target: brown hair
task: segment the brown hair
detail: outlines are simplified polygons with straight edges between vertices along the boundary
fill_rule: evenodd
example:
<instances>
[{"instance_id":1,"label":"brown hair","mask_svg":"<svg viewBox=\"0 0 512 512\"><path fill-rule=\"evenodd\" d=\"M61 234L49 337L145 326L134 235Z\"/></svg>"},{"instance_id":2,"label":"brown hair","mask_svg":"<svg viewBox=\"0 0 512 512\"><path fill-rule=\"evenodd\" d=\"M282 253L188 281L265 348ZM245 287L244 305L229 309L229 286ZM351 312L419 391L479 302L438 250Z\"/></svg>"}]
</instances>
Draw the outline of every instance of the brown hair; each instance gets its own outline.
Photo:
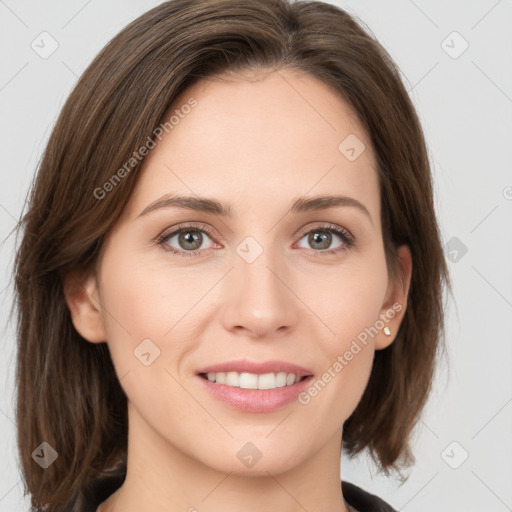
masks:
<instances>
[{"instance_id":1,"label":"brown hair","mask_svg":"<svg viewBox=\"0 0 512 512\"><path fill-rule=\"evenodd\" d=\"M16 382L18 446L25 483L35 510L63 511L86 484L127 458L127 399L117 379L106 343L87 343L74 328L63 292L63 273L72 268L93 271L105 236L119 217L134 188L139 165L117 183L114 190L99 200L93 191L108 181L147 141L179 93L201 78L241 71L292 68L310 73L333 87L355 111L375 149L381 196L382 229L389 274L397 275L396 247L404 243L410 247L413 265L407 309L395 341L385 349L376 352L371 376L361 401L343 428L344 451L351 457L366 448L384 473L415 462L409 446L411 434L430 392L439 348L444 348L443 283L451 289L434 208L431 175L426 146L419 120L393 61L376 39L345 11L325 2L280 0L175 0L157 6L128 25L105 47L84 72L64 106L52 132L30 192L29 205L16 230L25 229L15 259L15 289L18 309ZM43 471L30 455L44 440L58 451L58 459Z\"/></svg>"}]
</instances>

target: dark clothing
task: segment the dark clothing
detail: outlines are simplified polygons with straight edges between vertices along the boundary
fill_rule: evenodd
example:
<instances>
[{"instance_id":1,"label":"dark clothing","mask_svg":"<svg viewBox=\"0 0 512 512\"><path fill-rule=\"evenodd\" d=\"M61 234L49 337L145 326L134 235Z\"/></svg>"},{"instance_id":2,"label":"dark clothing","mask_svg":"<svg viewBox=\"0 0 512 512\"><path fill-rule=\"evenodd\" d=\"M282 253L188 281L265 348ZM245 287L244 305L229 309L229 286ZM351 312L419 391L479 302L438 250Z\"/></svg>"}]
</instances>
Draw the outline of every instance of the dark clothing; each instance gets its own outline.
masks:
<instances>
[{"instance_id":1,"label":"dark clothing","mask_svg":"<svg viewBox=\"0 0 512 512\"><path fill-rule=\"evenodd\" d=\"M96 480L91 484L79 495L68 512L96 512L97 507L121 486L125 478L125 474L115 474L111 476L105 476ZM349 482L343 481L341 485L344 500L359 512L397 512L390 505L378 497L365 491L359 487Z\"/></svg>"},{"instance_id":2,"label":"dark clothing","mask_svg":"<svg viewBox=\"0 0 512 512\"><path fill-rule=\"evenodd\" d=\"M345 481L343 481L341 485L344 499L348 503L359 512L397 512L389 504L377 496L369 493L352 483Z\"/></svg>"}]
</instances>

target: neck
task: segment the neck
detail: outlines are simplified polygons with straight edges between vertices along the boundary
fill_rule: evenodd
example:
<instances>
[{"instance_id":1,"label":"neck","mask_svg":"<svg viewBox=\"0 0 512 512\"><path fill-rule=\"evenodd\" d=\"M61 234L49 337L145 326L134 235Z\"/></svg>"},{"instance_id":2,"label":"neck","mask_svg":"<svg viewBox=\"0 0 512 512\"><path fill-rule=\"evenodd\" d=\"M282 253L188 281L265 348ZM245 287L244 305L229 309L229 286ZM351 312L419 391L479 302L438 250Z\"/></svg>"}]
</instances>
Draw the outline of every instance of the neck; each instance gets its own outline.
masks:
<instances>
[{"instance_id":1,"label":"neck","mask_svg":"<svg viewBox=\"0 0 512 512\"><path fill-rule=\"evenodd\" d=\"M104 502L97 512L133 512L143 510L154 512L185 511L233 512L241 510L245 512L260 512L264 510L279 510L283 512L298 512L320 510L327 512L348 512L353 509L348 507L342 496L340 474L341 428L327 442L308 458L302 458L297 465L288 464L285 470L268 468L256 471L257 463L249 474L238 471L242 466L238 460L231 471L223 471L210 465L173 445L152 429L129 403L128 408L129 424L127 469L126 478L122 486ZM212 444L219 433L215 431L212 435ZM235 447L245 443L234 442Z\"/></svg>"}]
</instances>

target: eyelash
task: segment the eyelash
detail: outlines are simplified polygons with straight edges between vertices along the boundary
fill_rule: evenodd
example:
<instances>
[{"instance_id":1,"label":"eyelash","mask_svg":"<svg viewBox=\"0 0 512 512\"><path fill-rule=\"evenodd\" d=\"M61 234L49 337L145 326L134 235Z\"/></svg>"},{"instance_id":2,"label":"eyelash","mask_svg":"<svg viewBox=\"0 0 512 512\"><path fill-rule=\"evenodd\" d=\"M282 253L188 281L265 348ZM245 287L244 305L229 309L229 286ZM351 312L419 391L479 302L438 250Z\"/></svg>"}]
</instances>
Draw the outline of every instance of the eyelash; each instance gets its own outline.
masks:
<instances>
[{"instance_id":1,"label":"eyelash","mask_svg":"<svg viewBox=\"0 0 512 512\"><path fill-rule=\"evenodd\" d=\"M343 245L334 249L320 250L316 250L312 249L314 256L321 256L337 254L347 250L355 245L355 239L348 231L333 224L327 224L314 227L301 233L299 241L306 235L312 232L326 232L333 233L339 237L342 241ZM180 251L164 244L175 235L188 230L203 232L213 239L214 235L213 231L205 224L195 225L197 224L187 224L171 231L170 233L164 233L157 238L156 243L166 251L179 256L186 257L192 257L200 255L205 250L185 251Z\"/></svg>"}]
</instances>

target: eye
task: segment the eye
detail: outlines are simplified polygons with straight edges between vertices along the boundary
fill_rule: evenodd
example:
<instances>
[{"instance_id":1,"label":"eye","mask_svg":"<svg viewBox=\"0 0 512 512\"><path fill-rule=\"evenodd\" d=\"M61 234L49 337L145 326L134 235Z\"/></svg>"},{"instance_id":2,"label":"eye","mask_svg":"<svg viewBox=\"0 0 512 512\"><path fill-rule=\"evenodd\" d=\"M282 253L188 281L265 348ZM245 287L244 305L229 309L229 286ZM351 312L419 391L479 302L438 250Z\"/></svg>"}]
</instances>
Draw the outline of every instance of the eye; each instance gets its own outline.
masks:
<instances>
[{"instance_id":1,"label":"eye","mask_svg":"<svg viewBox=\"0 0 512 512\"><path fill-rule=\"evenodd\" d=\"M169 233L165 233L158 238L158 244L162 246L166 250L181 256L193 256L198 255L203 250L211 248L211 246L205 247L204 244L212 235L210 228L205 225L198 226L194 225L187 225L174 230ZM170 245L173 242L175 246Z\"/></svg>"},{"instance_id":2,"label":"eye","mask_svg":"<svg viewBox=\"0 0 512 512\"><path fill-rule=\"evenodd\" d=\"M302 236L301 240L306 239L306 243L315 251L315 255L324 254L331 254L340 252L346 250L354 245L354 238L346 229L333 225L322 225L309 230ZM332 249L331 244L336 241L336 238L342 242L338 242Z\"/></svg>"},{"instance_id":3,"label":"eye","mask_svg":"<svg viewBox=\"0 0 512 512\"><path fill-rule=\"evenodd\" d=\"M188 257L201 255L204 251L213 247L212 242L213 233L210 227L205 224L197 225L190 224L173 229L171 232L165 233L158 237L157 242L163 249L179 256ZM299 241L300 243L304 238L315 256L335 254L346 250L355 245L355 240L348 230L335 225L330 224L326 225L321 225L303 232ZM332 243L338 240L337 244L332 249ZM210 245L207 244L210 239ZM309 247L298 246L304 248Z\"/></svg>"}]
</instances>

